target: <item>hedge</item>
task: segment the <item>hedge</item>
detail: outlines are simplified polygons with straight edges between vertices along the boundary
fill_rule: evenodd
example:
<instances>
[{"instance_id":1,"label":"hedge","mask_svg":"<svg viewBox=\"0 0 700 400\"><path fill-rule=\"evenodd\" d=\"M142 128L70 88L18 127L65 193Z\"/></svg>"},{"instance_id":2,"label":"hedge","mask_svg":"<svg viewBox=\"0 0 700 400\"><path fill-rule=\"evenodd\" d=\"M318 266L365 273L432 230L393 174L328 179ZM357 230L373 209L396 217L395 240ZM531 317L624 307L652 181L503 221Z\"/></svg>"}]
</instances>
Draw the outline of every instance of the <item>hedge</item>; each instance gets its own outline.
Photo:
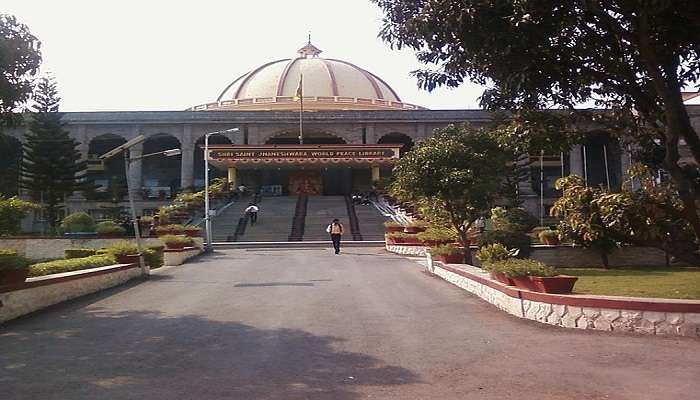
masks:
<instances>
[{"instance_id":1,"label":"hedge","mask_svg":"<svg viewBox=\"0 0 700 400\"><path fill-rule=\"evenodd\" d=\"M5 271L18 270L26 268L29 266L29 260L24 257L17 254L16 250L12 249L0 249L0 271Z\"/></svg>"},{"instance_id":2,"label":"hedge","mask_svg":"<svg viewBox=\"0 0 700 400\"><path fill-rule=\"evenodd\" d=\"M95 255L89 257L58 260L34 264L29 267L29 276L33 277L46 275L80 270L101 267L115 264L115 260L113 256L105 255Z\"/></svg>"},{"instance_id":3,"label":"hedge","mask_svg":"<svg viewBox=\"0 0 700 400\"><path fill-rule=\"evenodd\" d=\"M73 248L71 249L65 249L64 253L66 259L81 258L92 256L97 254L97 249L83 248Z\"/></svg>"}]
</instances>

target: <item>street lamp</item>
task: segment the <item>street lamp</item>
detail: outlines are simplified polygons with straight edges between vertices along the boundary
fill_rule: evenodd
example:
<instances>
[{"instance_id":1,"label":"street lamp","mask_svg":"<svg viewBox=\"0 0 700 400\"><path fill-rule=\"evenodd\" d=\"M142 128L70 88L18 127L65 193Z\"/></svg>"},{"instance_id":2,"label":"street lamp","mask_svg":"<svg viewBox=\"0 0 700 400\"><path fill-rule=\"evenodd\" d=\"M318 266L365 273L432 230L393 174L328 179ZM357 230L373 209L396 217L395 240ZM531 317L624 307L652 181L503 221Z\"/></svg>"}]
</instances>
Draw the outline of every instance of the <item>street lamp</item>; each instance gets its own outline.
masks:
<instances>
[{"instance_id":1,"label":"street lamp","mask_svg":"<svg viewBox=\"0 0 700 400\"><path fill-rule=\"evenodd\" d=\"M151 156L164 155L168 157L173 156L181 155L181 149L171 149L147 154L136 157L130 158L128 150L133 146L142 142L146 139L143 135L139 136L100 156L100 159L106 160L115 156L123 152L124 153L127 188L135 236L138 252L141 254L140 259L141 268L144 275L149 275L150 271L149 267L143 260L140 230L137 218L136 213L133 195L133 191L131 187L130 168L130 164L135 161L144 159Z\"/></svg>"},{"instance_id":2,"label":"street lamp","mask_svg":"<svg viewBox=\"0 0 700 400\"><path fill-rule=\"evenodd\" d=\"M209 139L210 135L234 132L238 132L240 128L232 128L230 129L206 133L205 136L204 161L205 175L205 227L206 249L211 249L212 243L211 214L209 198L209 166L208 162L209 158Z\"/></svg>"}]
</instances>

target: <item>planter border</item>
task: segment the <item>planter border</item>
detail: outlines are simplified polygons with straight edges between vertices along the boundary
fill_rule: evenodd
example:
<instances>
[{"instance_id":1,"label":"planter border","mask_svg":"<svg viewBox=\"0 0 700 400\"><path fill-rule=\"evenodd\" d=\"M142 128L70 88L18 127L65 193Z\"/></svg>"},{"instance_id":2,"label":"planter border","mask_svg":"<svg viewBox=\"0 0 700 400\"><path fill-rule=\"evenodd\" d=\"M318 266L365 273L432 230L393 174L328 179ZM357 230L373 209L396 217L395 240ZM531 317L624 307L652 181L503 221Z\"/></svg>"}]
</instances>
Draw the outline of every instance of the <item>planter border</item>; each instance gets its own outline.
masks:
<instances>
[{"instance_id":1,"label":"planter border","mask_svg":"<svg viewBox=\"0 0 700 400\"><path fill-rule=\"evenodd\" d=\"M114 272L126 270L133 268L137 268L138 264L115 264L113 265L74 271L52 274L36 277L27 278L26 282L0 286L0 293L3 293L49 285L81 279L89 277L107 274Z\"/></svg>"}]
</instances>

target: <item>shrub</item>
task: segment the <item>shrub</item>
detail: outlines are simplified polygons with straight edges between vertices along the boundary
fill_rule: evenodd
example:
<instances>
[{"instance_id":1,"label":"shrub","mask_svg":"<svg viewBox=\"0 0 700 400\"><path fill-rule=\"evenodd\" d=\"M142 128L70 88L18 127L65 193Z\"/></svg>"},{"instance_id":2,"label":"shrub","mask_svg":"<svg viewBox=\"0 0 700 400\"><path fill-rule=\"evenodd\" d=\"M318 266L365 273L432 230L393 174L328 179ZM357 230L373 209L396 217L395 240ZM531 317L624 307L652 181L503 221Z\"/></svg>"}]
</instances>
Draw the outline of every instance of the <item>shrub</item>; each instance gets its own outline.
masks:
<instances>
[{"instance_id":1,"label":"shrub","mask_svg":"<svg viewBox=\"0 0 700 400\"><path fill-rule=\"evenodd\" d=\"M544 264L545 263L530 259L519 259L511 258L509 259L496 262L489 265L489 270L497 273L501 273L510 278L525 276L535 276L548 277L558 275L555 269Z\"/></svg>"},{"instance_id":2,"label":"shrub","mask_svg":"<svg viewBox=\"0 0 700 400\"><path fill-rule=\"evenodd\" d=\"M62 228L64 232L72 233L79 232L95 232L95 223L92 217L90 217L87 213L83 212L77 212L69 215L64 218L61 224L61 228Z\"/></svg>"},{"instance_id":3,"label":"shrub","mask_svg":"<svg viewBox=\"0 0 700 400\"><path fill-rule=\"evenodd\" d=\"M543 242L547 239L549 239L558 240L559 236L559 232L556 230L549 229L547 230L543 230L538 233L538 236L541 242Z\"/></svg>"},{"instance_id":4,"label":"shrub","mask_svg":"<svg viewBox=\"0 0 700 400\"><path fill-rule=\"evenodd\" d=\"M410 222L405 226L412 227L425 228L429 226L428 222L427 222L423 220L415 220Z\"/></svg>"},{"instance_id":5,"label":"shrub","mask_svg":"<svg viewBox=\"0 0 700 400\"><path fill-rule=\"evenodd\" d=\"M82 248L75 248L71 249L65 249L64 253L65 255L65 259L82 258L92 256L97 254L98 249Z\"/></svg>"},{"instance_id":6,"label":"shrub","mask_svg":"<svg viewBox=\"0 0 700 400\"><path fill-rule=\"evenodd\" d=\"M186 247L194 245L194 239L190 237L173 235L164 235L160 239L166 246L171 247L185 246Z\"/></svg>"},{"instance_id":7,"label":"shrub","mask_svg":"<svg viewBox=\"0 0 700 400\"><path fill-rule=\"evenodd\" d=\"M144 262L148 265L150 269L155 269L161 267L164 263L163 250L163 246L150 246L143 251Z\"/></svg>"},{"instance_id":8,"label":"shrub","mask_svg":"<svg viewBox=\"0 0 700 400\"><path fill-rule=\"evenodd\" d=\"M180 234L184 232L185 226L180 224L171 224L167 225L162 225L155 228L157 234Z\"/></svg>"},{"instance_id":9,"label":"shrub","mask_svg":"<svg viewBox=\"0 0 700 400\"><path fill-rule=\"evenodd\" d=\"M435 241L458 241L457 233L453 229L448 227L434 226L430 226L423 232L418 233L416 236L419 240L424 241L434 240Z\"/></svg>"},{"instance_id":10,"label":"shrub","mask_svg":"<svg viewBox=\"0 0 700 400\"><path fill-rule=\"evenodd\" d=\"M417 237L417 235L415 234L410 234L402 232L391 232L386 234L387 237L398 238L404 238L413 237Z\"/></svg>"},{"instance_id":11,"label":"shrub","mask_svg":"<svg viewBox=\"0 0 700 400\"><path fill-rule=\"evenodd\" d=\"M493 230L498 230L520 232L528 232L538 225L538 219L523 208L515 208L505 209L501 207L496 207L491 210L491 222Z\"/></svg>"},{"instance_id":12,"label":"shrub","mask_svg":"<svg viewBox=\"0 0 700 400\"><path fill-rule=\"evenodd\" d=\"M493 231L487 231L481 234L478 238L478 245L480 248L484 246L497 243L501 243L507 248L512 249L514 248L519 250L518 256L523 258L528 256L530 252L531 238L526 233L522 232L510 231L495 230Z\"/></svg>"},{"instance_id":13,"label":"shrub","mask_svg":"<svg viewBox=\"0 0 700 400\"><path fill-rule=\"evenodd\" d=\"M184 231L199 232L203 231L202 230L202 228L197 226L190 225L186 225L185 227L184 225Z\"/></svg>"},{"instance_id":14,"label":"shrub","mask_svg":"<svg viewBox=\"0 0 700 400\"><path fill-rule=\"evenodd\" d=\"M432 247L430 247L430 251L431 255L439 256L442 255L449 255L463 253L464 249L458 247L450 244L443 245Z\"/></svg>"},{"instance_id":15,"label":"shrub","mask_svg":"<svg viewBox=\"0 0 700 400\"><path fill-rule=\"evenodd\" d=\"M113 256L109 255L95 255L89 257L57 260L30 265L28 276L33 277L65 272L101 267L115 264L115 260Z\"/></svg>"},{"instance_id":16,"label":"shrub","mask_svg":"<svg viewBox=\"0 0 700 400\"><path fill-rule=\"evenodd\" d=\"M12 249L0 249L0 271L8 271L25 269L30 265L29 260L24 257L17 254L16 250Z\"/></svg>"},{"instance_id":17,"label":"shrub","mask_svg":"<svg viewBox=\"0 0 700 400\"><path fill-rule=\"evenodd\" d=\"M99 234L119 234L121 235L126 234L126 229L110 220L101 222L96 225L96 232Z\"/></svg>"},{"instance_id":18,"label":"shrub","mask_svg":"<svg viewBox=\"0 0 700 400\"><path fill-rule=\"evenodd\" d=\"M31 211L41 208L39 205L22 200L16 197L6 198L0 195L0 235L10 235L20 233L21 223L22 219Z\"/></svg>"},{"instance_id":19,"label":"shrub","mask_svg":"<svg viewBox=\"0 0 700 400\"><path fill-rule=\"evenodd\" d=\"M386 227L402 227L403 225L393 220L387 220L389 221L385 221L383 225Z\"/></svg>"},{"instance_id":20,"label":"shrub","mask_svg":"<svg viewBox=\"0 0 700 400\"><path fill-rule=\"evenodd\" d=\"M138 247L134 244L126 240L121 240L116 242L106 249L107 253L115 256L120 255L132 255L138 253Z\"/></svg>"},{"instance_id":21,"label":"shrub","mask_svg":"<svg viewBox=\"0 0 700 400\"><path fill-rule=\"evenodd\" d=\"M488 265L492 264L499 261L503 261L516 256L519 252L518 248L509 250L503 244L499 243L495 243L493 244L487 245L479 249L476 254L477 259L479 260L482 266L486 269Z\"/></svg>"}]
</instances>

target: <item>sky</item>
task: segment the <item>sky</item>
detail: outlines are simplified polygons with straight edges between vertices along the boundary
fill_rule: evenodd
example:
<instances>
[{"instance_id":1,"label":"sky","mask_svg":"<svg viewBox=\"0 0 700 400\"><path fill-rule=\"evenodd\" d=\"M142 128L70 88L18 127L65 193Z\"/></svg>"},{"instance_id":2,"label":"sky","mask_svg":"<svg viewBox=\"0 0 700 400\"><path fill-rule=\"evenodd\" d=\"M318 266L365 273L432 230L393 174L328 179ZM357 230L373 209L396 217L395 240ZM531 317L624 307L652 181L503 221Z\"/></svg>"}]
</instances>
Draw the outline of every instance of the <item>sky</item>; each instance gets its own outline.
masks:
<instances>
[{"instance_id":1,"label":"sky","mask_svg":"<svg viewBox=\"0 0 700 400\"><path fill-rule=\"evenodd\" d=\"M439 89L429 93L420 89L409 72L422 67L411 50L394 51L378 38L382 15L380 9L368 0L229 0L169 1L153 0L89 1L67 0L4 0L0 13L14 14L42 43L42 73L50 72L57 82L63 111L183 110L191 106L213 101L231 81L252 69L269 61L296 56L296 51L306 43L308 32L312 34L312 43L324 51L321 56L349 61L381 77L397 92L403 101L433 109L453 109L476 108L483 88L474 84L466 84L456 89Z\"/></svg>"}]
</instances>

